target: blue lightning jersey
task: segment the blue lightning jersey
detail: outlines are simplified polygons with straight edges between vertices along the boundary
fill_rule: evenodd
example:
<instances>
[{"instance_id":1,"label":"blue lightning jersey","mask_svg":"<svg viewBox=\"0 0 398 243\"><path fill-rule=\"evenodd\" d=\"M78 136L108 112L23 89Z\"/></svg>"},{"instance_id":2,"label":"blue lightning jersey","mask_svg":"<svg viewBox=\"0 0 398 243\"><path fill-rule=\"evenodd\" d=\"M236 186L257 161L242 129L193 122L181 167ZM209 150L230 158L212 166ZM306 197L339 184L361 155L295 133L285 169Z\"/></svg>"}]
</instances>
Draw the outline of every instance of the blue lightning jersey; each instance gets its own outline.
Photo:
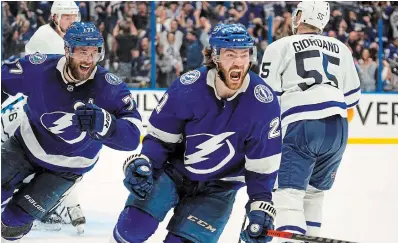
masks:
<instances>
[{"instance_id":1,"label":"blue lightning jersey","mask_svg":"<svg viewBox=\"0 0 398 243\"><path fill-rule=\"evenodd\" d=\"M160 101L150 118L146 137L144 138L142 151L153 163L154 168L163 168L166 162L173 164L179 172L191 180L198 181L223 180L236 182L236 189L246 184L249 197L254 200L271 200L271 194L280 164L281 153L280 108L276 95L268 85L258 76L252 72L248 72L240 89L231 98L223 99L218 96L215 88L216 70L203 67L184 74L172 84Z\"/></svg>"},{"instance_id":2,"label":"blue lightning jersey","mask_svg":"<svg viewBox=\"0 0 398 243\"><path fill-rule=\"evenodd\" d=\"M141 118L136 108L136 104L130 92L124 82L119 78L98 65L88 80L77 84L66 83L63 72L66 61L66 57L59 55L48 55L37 53L25 57L10 64L2 64L2 91L11 95L22 93L28 96L27 103L25 107L26 115L23 114L21 125L14 135L24 148L30 161L50 170L74 172L80 174L87 172L93 167L98 159L101 146L105 145L117 150L131 151L137 148L141 131ZM117 118L115 131L108 138L101 141L92 138L85 132L80 132L72 124L72 117L74 113L74 104L79 101L85 103L89 101L112 114Z\"/></svg>"}]
</instances>

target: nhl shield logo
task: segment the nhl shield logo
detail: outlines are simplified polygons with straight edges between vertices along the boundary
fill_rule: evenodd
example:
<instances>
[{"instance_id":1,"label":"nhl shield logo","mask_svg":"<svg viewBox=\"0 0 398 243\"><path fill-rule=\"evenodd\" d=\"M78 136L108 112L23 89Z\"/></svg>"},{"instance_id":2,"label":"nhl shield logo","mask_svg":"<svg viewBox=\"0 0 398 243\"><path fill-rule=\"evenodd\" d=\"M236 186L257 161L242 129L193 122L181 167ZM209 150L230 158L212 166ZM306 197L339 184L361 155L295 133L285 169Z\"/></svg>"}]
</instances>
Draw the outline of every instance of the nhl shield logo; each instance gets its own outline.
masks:
<instances>
[{"instance_id":1,"label":"nhl shield logo","mask_svg":"<svg viewBox=\"0 0 398 243\"><path fill-rule=\"evenodd\" d=\"M113 85L118 85L122 83L123 81L122 79L115 75L111 73L106 73L105 78L107 82Z\"/></svg>"},{"instance_id":2,"label":"nhl shield logo","mask_svg":"<svg viewBox=\"0 0 398 243\"><path fill-rule=\"evenodd\" d=\"M254 90L254 94L258 101L265 103L269 103L273 101L273 94L270 89L267 86L260 84L256 86Z\"/></svg>"},{"instance_id":3,"label":"nhl shield logo","mask_svg":"<svg viewBox=\"0 0 398 243\"><path fill-rule=\"evenodd\" d=\"M29 61L33 64L38 65L36 64L41 64L47 59L47 55L45 54L41 54L43 53L36 52L36 53L29 56Z\"/></svg>"},{"instance_id":4,"label":"nhl shield logo","mask_svg":"<svg viewBox=\"0 0 398 243\"><path fill-rule=\"evenodd\" d=\"M188 72L184 74L180 77L180 82L185 85L188 85L193 83L198 80L200 76L200 72L198 70L195 70Z\"/></svg>"}]
</instances>

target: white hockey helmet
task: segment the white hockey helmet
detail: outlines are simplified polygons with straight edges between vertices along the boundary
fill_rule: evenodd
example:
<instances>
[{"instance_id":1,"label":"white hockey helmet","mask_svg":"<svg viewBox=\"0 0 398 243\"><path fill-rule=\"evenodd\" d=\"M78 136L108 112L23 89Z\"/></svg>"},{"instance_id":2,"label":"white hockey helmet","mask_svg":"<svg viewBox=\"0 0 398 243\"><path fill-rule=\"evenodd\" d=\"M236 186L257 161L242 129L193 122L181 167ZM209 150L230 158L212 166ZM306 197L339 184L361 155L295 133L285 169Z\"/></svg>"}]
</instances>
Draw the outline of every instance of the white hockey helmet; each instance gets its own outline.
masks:
<instances>
[{"instance_id":1,"label":"white hockey helmet","mask_svg":"<svg viewBox=\"0 0 398 243\"><path fill-rule=\"evenodd\" d=\"M307 24L315 27L320 29L321 34L329 21L330 17L330 8L328 2L320 1L303 1L298 4L296 9L293 13L292 18L292 26L293 34L296 34L298 26L302 23L306 23ZM297 15L301 12L300 18L296 21Z\"/></svg>"},{"instance_id":2,"label":"white hockey helmet","mask_svg":"<svg viewBox=\"0 0 398 243\"><path fill-rule=\"evenodd\" d=\"M77 22L80 22L80 15L79 8L74 1L54 1L51 8L51 16L57 15L58 24L60 20L62 15L65 14L76 14L77 16Z\"/></svg>"}]
</instances>

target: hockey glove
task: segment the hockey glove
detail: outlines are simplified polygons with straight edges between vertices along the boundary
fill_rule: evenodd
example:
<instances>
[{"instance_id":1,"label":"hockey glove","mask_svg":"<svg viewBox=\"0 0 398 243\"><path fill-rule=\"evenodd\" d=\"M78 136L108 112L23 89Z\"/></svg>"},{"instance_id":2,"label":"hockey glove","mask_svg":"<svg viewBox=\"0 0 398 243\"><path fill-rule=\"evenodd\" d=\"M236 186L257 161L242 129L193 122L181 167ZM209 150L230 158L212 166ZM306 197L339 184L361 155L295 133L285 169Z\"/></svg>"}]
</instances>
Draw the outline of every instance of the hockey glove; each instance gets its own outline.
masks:
<instances>
[{"instance_id":1,"label":"hockey glove","mask_svg":"<svg viewBox=\"0 0 398 243\"><path fill-rule=\"evenodd\" d=\"M251 206L248 209L248 214L249 224L246 229L242 232L240 236L243 241L247 243L264 243L272 241L272 237L266 235L268 230L273 230L274 226L273 222L276 215L276 211L271 202L259 201L249 202L247 206Z\"/></svg>"},{"instance_id":2,"label":"hockey glove","mask_svg":"<svg viewBox=\"0 0 398 243\"><path fill-rule=\"evenodd\" d=\"M85 104L81 102L77 102L74 107L75 109L75 115L73 115L72 120L73 125L75 125L79 131L86 132L93 138L100 140L108 138L113 132L116 128L116 117L105 110L100 108L94 104L90 103Z\"/></svg>"},{"instance_id":3,"label":"hockey glove","mask_svg":"<svg viewBox=\"0 0 398 243\"><path fill-rule=\"evenodd\" d=\"M125 178L123 181L124 184L127 189L141 200L145 200L148 194L151 192L153 185L152 169L148 158L144 155L139 154L135 154L127 158L125 162L123 167Z\"/></svg>"}]
</instances>

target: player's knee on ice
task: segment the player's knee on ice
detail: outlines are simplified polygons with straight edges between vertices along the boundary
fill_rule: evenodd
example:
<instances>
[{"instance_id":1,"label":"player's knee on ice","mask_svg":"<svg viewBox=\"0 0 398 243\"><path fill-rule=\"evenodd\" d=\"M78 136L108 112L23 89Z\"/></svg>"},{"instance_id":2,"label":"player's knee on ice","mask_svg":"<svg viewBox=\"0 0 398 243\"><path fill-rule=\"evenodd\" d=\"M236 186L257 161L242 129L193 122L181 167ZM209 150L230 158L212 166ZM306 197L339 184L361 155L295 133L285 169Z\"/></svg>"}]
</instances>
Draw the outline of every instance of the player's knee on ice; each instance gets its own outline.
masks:
<instances>
[{"instance_id":1,"label":"player's knee on ice","mask_svg":"<svg viewBox=\"0 0 398 243\"><path fill-rule=\"evenodd\" d=\"M5 239L11 240L20 238L29 232L32 226L32 223L34 219L33 217L29 215L20 207L17 205L11 204L6 207L2 213L2 224L1 226L2 238Z\"/></svg>"}]
</instances>

